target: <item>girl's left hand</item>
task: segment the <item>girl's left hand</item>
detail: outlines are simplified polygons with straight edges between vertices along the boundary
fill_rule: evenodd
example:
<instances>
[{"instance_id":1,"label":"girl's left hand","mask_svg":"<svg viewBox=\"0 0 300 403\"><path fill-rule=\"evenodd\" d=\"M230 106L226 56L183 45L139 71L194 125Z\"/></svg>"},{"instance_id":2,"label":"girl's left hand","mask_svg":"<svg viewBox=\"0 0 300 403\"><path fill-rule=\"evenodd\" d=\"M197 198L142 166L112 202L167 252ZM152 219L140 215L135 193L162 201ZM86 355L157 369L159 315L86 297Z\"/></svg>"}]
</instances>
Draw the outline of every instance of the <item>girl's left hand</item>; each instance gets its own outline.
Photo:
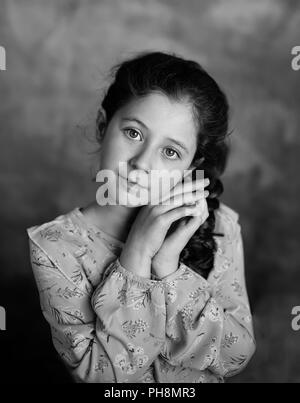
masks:
<instances>
[{"instance_id":1,"label":"girl's left hand","mask_svg":"<svg viewBox=\"0 0 300 403\"><path fill-rule=\"evenodd\" d=\"M181 252L198 228L205 222L209 215L206 199L205 196L197 202L196 212L200 215L194 215L190 218L186 218L180 222L174 232L166 237L161 247L152 260L152 273L161 279L176 271L179 265L179 258Z\"/></svg>"}]
</instances>

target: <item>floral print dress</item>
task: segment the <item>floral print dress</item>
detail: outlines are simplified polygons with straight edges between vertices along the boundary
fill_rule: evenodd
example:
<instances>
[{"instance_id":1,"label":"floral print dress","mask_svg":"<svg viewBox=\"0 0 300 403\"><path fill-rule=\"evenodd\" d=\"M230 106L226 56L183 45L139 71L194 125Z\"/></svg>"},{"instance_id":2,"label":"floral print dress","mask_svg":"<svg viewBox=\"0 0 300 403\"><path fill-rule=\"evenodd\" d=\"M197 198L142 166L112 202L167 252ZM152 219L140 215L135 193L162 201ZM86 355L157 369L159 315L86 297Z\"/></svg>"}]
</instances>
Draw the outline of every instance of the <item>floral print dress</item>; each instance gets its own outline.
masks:
<instances>
[{"instance_id":1,"label":"floral print dress","mask_svg":"<svg viewBox=\"0 0 300 403\"><path fill-rule=\"evenodd\" d=\"M50 326L54 347L69 370L75 382L122 383L223 383L225 377L237 374L247 365L256 348L251 315L245 283L243 245L238 213L221 202L219 209L215 211L216 221L215 232L224 232L224 237L215 237L218 247L215 257L214 266L207 280L181 262L177 271L162 279L141 277L120 266L119 257L124 244L88 222L79 207L46 223L27 228L31 263L39 294L42 312Z\"/></svg>"}]
</instances>

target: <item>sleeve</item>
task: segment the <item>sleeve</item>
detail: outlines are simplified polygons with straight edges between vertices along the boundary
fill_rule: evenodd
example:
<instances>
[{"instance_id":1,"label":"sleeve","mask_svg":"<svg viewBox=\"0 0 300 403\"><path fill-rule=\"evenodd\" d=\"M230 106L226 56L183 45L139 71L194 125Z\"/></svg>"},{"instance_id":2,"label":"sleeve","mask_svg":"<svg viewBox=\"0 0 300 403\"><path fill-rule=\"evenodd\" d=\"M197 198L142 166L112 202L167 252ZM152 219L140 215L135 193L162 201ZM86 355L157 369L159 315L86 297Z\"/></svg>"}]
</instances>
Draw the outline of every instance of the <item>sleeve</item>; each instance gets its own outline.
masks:
<instances>
[{"instance_id":1,"label":"sleeve","mask_svg":"<svg viewBox=\"0 0 300 403\"><path fill-rule=\"evenodd\" d=\"M240 223L235 221L231 235L218 242L218 250L216 254L215 266L206 280L200 275L181 262L178 270L162 280L165 284L166 296L166 343L161 355L171 365L186 367L203 371L208 370L217 375L222 377L235 375L245 367L254 353L256 348L251 315L244 274L244 263L243 246Z\"/></svg>"},{"instance_id":2,"label":"sleeve","mask_svg":"<svg viewBox=\"0 0 300 403\"><path fill-rule=\"evenodd\" d=\"M86 294L73 282L47 253L30 239L30 258L33 271L38 288L43 315L51 327L52 338L54 346L76 382L113 383L136 382L149 367L158 355L165 338L165 306L164 293L158 282L140 277L128 271L121 266L118 259L110 263L106 269L100 283L90 296Z\"/></svg>"}]
</instances>

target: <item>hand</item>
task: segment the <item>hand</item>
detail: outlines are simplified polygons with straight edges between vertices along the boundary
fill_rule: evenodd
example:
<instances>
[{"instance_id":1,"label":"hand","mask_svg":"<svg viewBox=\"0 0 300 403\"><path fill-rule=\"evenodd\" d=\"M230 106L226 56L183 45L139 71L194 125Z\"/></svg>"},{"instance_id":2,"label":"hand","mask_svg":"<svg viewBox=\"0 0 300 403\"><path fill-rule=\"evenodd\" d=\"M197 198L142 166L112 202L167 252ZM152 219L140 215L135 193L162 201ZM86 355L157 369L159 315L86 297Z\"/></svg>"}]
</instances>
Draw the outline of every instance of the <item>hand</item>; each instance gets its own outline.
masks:
<instances>
[{"instance_id":1,"label":"hand","mask_svg":"<svg viewBox=\"0 0 300 403\"><path fill-rule=\"evenodd\" d=\"M152 260L152 271L158 278L163 278L176 271L179 266L179 258L181 252L195 232L205 221L209 215L207 203L205 198L207 194L197 203L199 215L195 215L190 218L180 220L174 232L166 237L161 247Z\"/></svg>"},{"instance_id":2,"label":"hand","mask_svg":"<svg viewBox=\"0 0 300 403\"><path fill-rule=\"evenodd\" d=\"M131 228L121 254L120 259L120 263L129 270L134 271L138 274L147 278L150 278L151 261L160 249L165 239L167 233L172 223L182 218L199 212L198 206L188 207L182 204L190 200L196 201L203 198L203 192L192 193L198 189L203 189L203 178L190 183L186 183L182 191L182 186L181 182L176 185L173 190L171 195L164 197L160 202L171 201L167 204L148 205L141 208ZM177 206L174 209L174 204Z\"/></svg>"}]
</instances>

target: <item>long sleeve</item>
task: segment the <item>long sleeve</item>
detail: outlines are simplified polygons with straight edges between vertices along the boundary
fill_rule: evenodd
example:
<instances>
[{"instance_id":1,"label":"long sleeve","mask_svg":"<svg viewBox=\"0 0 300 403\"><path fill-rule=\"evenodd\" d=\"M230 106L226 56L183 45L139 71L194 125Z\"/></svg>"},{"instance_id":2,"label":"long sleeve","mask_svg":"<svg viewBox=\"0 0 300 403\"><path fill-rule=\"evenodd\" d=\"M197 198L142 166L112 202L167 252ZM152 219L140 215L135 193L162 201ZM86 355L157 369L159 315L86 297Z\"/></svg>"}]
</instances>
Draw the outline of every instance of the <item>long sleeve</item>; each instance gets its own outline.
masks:
<instances>
[{"instance_id":1,"label":"long sleeve","mask_svg":"<svg viewBox=\"0 0 300 403\"><path fill-rule=\"evenodd\" d=\"M78 286L84 274L78 271L79 283L77 278L68 276L62 267L34 242L29 239L31 263L38 288L41 306L43 314L51 328L53 344L58 353L77 382L119 382L138 382L158 355L165 338L165 297L160 282L146 279L133 274L121 266L118 259L109 264L102 276L102 280L96 288L89 293L87 288Z\"/></svg>"},{"instance_id":2,"label":"long sleeve","mask_svg":"<svg viewBox=\"0 0 300 403\"><path fill-rule=\"evenodd\" d=\"M228 227L229 232L220 242L218 238L218 250L216 254L215 267L206 280L187 266L181 262L178 270L162 280L165 284L166 296L166 343L160 356L171 366L179 366L189 368L196 371L208 371L220 377L235 375L245 367L254 353L256 347L253 330L252 321L244 274L244 263L243 246L240 223L236 220L231 222Z\"/></svg>"}]
</instances>

